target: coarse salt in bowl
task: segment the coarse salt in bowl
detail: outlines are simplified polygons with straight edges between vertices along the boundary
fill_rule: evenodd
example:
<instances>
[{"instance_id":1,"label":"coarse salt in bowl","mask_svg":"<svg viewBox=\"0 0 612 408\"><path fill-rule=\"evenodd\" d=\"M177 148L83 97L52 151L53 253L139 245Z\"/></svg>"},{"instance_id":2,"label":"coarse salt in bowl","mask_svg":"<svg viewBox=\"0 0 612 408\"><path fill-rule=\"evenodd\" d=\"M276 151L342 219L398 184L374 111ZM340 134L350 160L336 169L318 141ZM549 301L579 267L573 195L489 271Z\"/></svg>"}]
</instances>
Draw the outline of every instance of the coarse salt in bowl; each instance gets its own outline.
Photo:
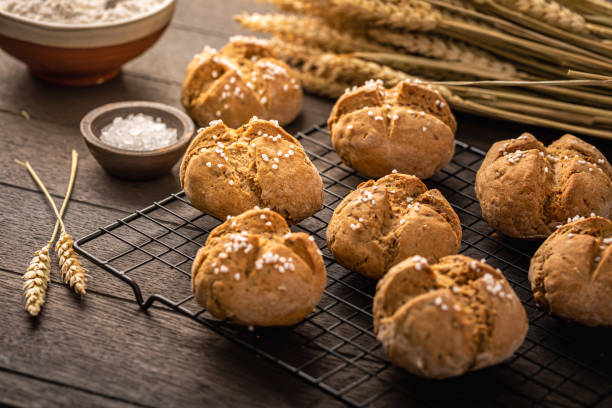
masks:
<instances>
[{"instance_id":1,"label":"coarse salt in bowl","mask_svg":"<svg viewBox=\"0 0 612 408\"><path fill-rule=\"evenodd\" d=\"M116 76L120 71L123 64L139 55L156 42L168 25L174 13L176 0L159 0L159 3L151 1L152 7L149 11L137 13L132 17L120 14L113 17L95 19L95 23L67 23L58 17L53 21L46 21L42 19L36 20L28 10L9 12L6 7L0 7L0 47L9 54L26 63L34 75L52 82L67 85L83 85L100 84ZM77 3L95 3L103 0L69 0ZM18 3L27 0L0 0L0 6L9 2ZM69 1L61 0L56 3Z\"/></svg>"},{"instance_id":2,"label":"coarse salt in bowl","mask_svg":"<svg viewBox=\"0 0 612 408\"><path fill-rule=\"evenodd\" d=\"M183 111L168 105L145 101L128 101L108 104L98 107L85 115L80 123L81 132L91 154L108 173L120 178L136 180L152 179L167 174L184 154L195 131L195 124ZM131 132L128 142L117 140L123 135L124 137ZM172 142L172 135L175 131L177 139ZM107 132L108 139L104 140L103 132ZM151 141L153 135L157 140Z\"/></svg>"}]
</instances>

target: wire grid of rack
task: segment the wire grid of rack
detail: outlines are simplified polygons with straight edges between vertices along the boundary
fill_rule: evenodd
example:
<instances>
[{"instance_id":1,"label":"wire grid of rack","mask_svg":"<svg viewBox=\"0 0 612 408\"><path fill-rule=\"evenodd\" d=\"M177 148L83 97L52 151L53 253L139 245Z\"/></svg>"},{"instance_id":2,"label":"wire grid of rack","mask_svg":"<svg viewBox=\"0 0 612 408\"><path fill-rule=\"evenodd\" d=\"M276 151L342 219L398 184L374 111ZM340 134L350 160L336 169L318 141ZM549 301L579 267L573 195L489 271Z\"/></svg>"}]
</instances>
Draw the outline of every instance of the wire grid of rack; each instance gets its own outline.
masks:
<instances>
[{"instance_id":1,"label":"wire grid of rack","mask_svg":"<svg viewBox=\"0 0 612 408\"><path fill-rule=\"evenodd\" d=\"M371 306L376 283L337 264L325 244L325 229L334 209L342 199L365 178L343 164L330 145L330 138L325 126L317 126L296 135L319 170L325 185L324 209L292 228L313 235L323 253L328 275L328 282L322 299L314 312L301 323L289 328L257 328L253 331L214 319L194 301L190 288L190 268L197 249L203 245L209 232L222 222L193 208L181 191L77 240L76 250L95 263L131 285L138 303L145 310L155 303L179 312L280 366L353 406L386 406L394 402L409 406L443 407L451 405L577 407L612 406L612 360L608 352L612 337L609 330L584 328L547 315L535 307L527 278L530 257L538 243L509 240L498 236L482 219L474 191L475 174L484 156L482 151L457 141L455 155L451 163L425 183L431 188L438 188L450 202L461 219L463 234L461 253L479 259L483 258L490 264L501 269L523 302L530 321L530 328L525 342L510 359L500 365L444 381L427 380L412 376L391 365L372 331Z\"/></svg>"}]
</instances>

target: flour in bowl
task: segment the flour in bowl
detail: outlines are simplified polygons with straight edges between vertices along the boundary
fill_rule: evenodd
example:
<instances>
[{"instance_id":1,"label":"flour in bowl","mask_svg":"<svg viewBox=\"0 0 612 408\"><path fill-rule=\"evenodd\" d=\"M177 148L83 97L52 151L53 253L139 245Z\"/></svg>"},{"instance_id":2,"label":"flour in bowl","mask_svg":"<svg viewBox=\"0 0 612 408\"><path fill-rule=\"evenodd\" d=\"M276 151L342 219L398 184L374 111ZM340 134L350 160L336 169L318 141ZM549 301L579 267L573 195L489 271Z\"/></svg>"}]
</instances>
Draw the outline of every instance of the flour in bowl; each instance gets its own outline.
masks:
<instances>
[{"instance_id":1,"label":"flour in bowl","mask_svg":"<svg viewBox=\"0 0 612 408\"><path fill-rule=\"evenodd\" d=\"M8 13L36 21L55 23L76 24L113 23L132 19L155 9L159 9L162 5L167 4L169 0L0 0L0 9Z\"/></svg>"}]
</instances>

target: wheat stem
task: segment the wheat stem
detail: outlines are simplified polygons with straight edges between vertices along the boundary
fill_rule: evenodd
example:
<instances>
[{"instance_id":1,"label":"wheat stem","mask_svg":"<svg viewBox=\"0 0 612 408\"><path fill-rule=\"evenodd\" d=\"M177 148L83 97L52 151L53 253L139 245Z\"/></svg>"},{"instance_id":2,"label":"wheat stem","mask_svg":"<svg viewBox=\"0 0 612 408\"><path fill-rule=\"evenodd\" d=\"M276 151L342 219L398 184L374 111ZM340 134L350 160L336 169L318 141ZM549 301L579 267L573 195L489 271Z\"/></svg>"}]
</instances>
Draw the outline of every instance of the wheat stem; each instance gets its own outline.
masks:
<instances>
[{"instance_id":1,"label":"wheat stem","mask_svg":"<svg viewBox=\"0 0 612 408\"><path fill-rule=\"evenodd\" d=\"M570 44L578 44L591 50L605 54L603 55L591 53L587 55L604 60L608 60L604 55L608 55L612 52L612 47L598 39L593 39L583 34L578 34L573 31L568 31L557 26L553 25L546 21L542 21L537 18L531 16L514 10L501 4L491 1L487 1L483 3L486 8L495 13L516 22L537 30L565 41L560 43L566 47L578 48Z\"/></svg>"},{"instance_id":2,"label":"wheat stem","mask_svg":"<svg viewBox=\"0 0 612 408\"><path fill-rule=\"evenodd\" d=\"M491 107L477 102L462 99L454 96L454 98L447 98L450 104L454 107L465 112L478 114L497 118L501 118L521 123L524 123L547 127L564 131L569 131L612 140L612 132L605 130L569 124L558 120L551 120L527 114L514 112L503 109Z\"/></svg>"}]
</instances>

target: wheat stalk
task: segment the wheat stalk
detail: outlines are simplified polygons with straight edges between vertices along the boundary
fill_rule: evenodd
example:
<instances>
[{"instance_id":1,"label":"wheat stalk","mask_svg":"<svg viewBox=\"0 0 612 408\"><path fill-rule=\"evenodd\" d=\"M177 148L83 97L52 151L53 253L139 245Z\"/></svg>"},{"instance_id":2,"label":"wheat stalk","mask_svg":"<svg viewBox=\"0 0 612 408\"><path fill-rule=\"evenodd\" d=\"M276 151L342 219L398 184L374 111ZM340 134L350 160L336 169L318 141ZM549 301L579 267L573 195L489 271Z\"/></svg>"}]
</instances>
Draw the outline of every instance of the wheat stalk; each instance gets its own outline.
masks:
<instances>
[{"instance_id":1,"label":"wheat stalk","mask_svg":"<svg viewBox=\"0 0 612 408\"><path fill-rule=\"evenodd\" d=\"M323 19L316 17L298 17L294 15L272 14L255 14L238 15L234 17L242 26L257 31L271 33L284 41L321 49L332 53L373 52L388 55L396 53L395 48L381 44L389 41L394 46L400 46L409 51L439 59L450 63L441 63L421 58L405 57L401 67L395 67L404 69L409 62L411 70L435 70L438 76L443 76L446 71L461 73L465 75L491 79L509 79L517 77L516 71L511 64L502 62L484 52L469 48L466 44L454 43L450 40L424 34L401 34L379 29L368 30L369 39L358 32L341 31L330 26Z\"/></svg>"},{"instance_id":2,"label":"wheat stalk","mask_svg":"<svg viewBox=\"0 0 612 408\"><path fill-rule=\"evenodd\" d=\"M87 272L73 248L73 239L67 232L62 217L63 216L64 204L62 207L62 212L58 212L57 208L48 191L30 164L27 162L23 163L47 199L54 212L57 219L56 226L53 235L53 239L57 231L58 225L61 229L60 237L55 247L57 253L62 279L66 283L79 295L84 295L86 292L88 277ZM76 150L72 150L72 159L70 179L64 203L67 203L73 187L78 164L78 154Z\"/></svg>"},{"instance_id":3,"label":"wheat stalk","mask_svg":"<svg viewBox=\"0 0 612 408\"><path fill-rule=\"evenodd\" d=\"M34 256L30 262L26 272L23 276L25 282L23 286L24 308L31 316L37 316L40 312L42 307L45 302L46 292L50 279L50 274L49 243L41 249L35 252Z\"/></svg>"},{"instance_id":4,"label":"wheat stalk","mask_svg":"<svg viewBox=\"0 0 612 408\"><path fill-rule=\"evenodd\" d=\"M496 73L501 77L512 78L523 77L523 74L519 74L513 65L507 62L501 60L489 53L463 42L439 35L404 32L398 32L382 29L368 29L367 36L381 43L389 44L412 53L435 58L446 61L456 61L477 66L486 71Z\"/></svg>"}]
</instances>

